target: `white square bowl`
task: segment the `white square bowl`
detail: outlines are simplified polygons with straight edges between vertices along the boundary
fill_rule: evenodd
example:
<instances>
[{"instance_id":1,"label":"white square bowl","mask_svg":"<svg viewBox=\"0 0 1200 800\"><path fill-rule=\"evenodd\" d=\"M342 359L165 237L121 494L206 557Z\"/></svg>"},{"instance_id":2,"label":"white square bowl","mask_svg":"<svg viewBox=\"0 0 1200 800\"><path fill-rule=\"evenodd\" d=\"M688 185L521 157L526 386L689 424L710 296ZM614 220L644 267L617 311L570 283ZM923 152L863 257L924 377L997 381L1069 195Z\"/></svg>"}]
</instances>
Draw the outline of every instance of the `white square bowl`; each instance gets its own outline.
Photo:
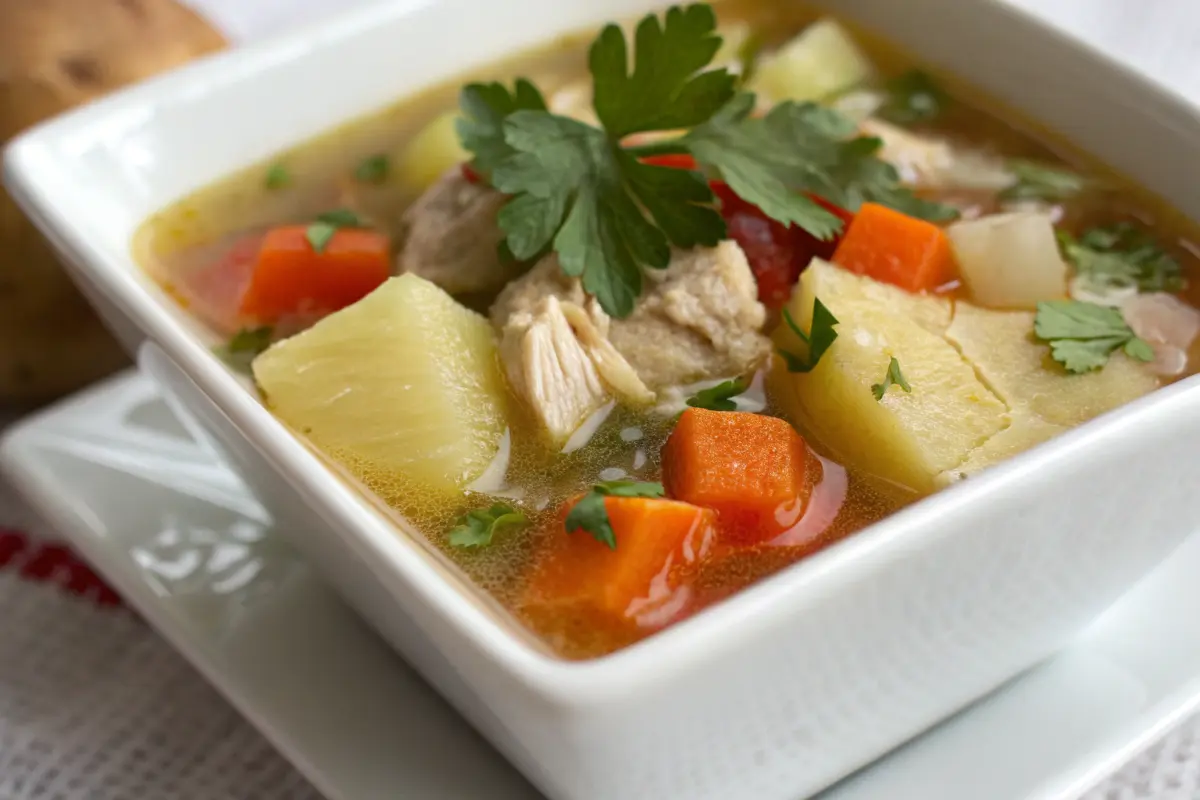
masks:
<instances>
[{"instance_id":1,"label":"white square bowl","mask_svg":"<svg viewBox=\"0 0 1200 800\"><path fill-rule=\"evenodd\" d=\"M218 56L54 120L22 136L5 153L5 180L15 198L48 236L80 285L140 362L191 415L342 593L481 731L547 794L556 800L794 798L818 791L1045 658L1176 546L1200 524L1200 379L1191 378L1102 417L973 480L926 500L679 625L610 657L579 663L560 661L534 646L424 544L406 534L290 435L210 352L211 338L144 275L131 258L130 237L140 222L167 203L215 179L414 90L562 33L651 9L653 0L393 0L259 46ZM1057 130L1197 218L1200 214L1200 112L1184 101L997 0L848 0L826 3Z\"/></svg>"}]
</instances>

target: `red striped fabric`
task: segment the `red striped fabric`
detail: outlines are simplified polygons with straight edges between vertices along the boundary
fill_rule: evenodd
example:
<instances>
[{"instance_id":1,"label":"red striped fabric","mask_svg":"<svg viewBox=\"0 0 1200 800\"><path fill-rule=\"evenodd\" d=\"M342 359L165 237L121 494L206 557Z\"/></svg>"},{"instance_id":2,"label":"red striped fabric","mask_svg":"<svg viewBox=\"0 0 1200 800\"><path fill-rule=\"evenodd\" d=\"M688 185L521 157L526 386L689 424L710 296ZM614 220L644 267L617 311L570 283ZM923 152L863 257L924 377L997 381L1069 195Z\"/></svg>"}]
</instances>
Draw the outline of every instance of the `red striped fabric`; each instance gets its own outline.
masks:
<instances>
[{"instance_id":1,"label":"red striped fabric","mask_svg":"<svg viewBox=\"0 0 1200 800\"><path fill-rule=\"evenodd\" d=\"M0 527L0 570L14 570L23 578L31 581L51 584L70 594L87 599L100 606L113 607L122 605L120 597L86 564L64 545L39 541L18 530Z\"/></svg>"}]
</instances>

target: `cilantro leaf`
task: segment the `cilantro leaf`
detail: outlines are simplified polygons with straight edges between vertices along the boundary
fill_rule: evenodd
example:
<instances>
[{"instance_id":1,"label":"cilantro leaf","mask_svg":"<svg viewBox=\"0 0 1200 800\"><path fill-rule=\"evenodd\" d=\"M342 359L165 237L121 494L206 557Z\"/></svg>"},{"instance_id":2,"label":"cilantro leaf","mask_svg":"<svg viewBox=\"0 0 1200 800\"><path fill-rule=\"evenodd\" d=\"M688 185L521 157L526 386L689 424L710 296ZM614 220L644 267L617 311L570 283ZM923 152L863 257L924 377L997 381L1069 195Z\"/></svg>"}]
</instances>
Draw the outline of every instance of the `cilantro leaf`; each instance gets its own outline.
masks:
<instances>
[{"instance_id":1,"label":"cilantro leaf","mask_svg":"<svg viewBox=\"0 0 1200 800\"><path fill-rule=\"evenodd\" d=\"M874 396L877 401L881 401L890 387L897 386L905 392L911 393L911 388L902 373L900 365L897 358L893 356L890 360L888 368L882 383L872 385L871 389Z\"/></svg>"},{"instance_id":2,"label":"cilantro leaf","mask_svg":"<svg viewBox=\"0 0 1200 800\"><path fill-rule=\"evenodd\" d=\"M276 190L281 189L290 184L292 179L289 171L285 165L280 162L276 162L268 167L264 180L265 187L269 190Z\"/></svg>"},{"instance_id":3,"label":"cilantro leaf","mask_svg":"<svg viewBox=\"0 0 1200 800\"><path fill-rule=\"evenodd\" d=\"M1127 355L1137 360L1148 361L1153 360L1153 352L1148 343L1136 337L1118 310L1092 303L1066 300L1039 302L1035 319L1035 336L1050 346L1052 358L1060 363L1070 372L1079 374L1102 368L1116 349L1124 349Z\"/></svg>"},{"instance_id":4,"label":"cilantro leaf","mask_svg":"<svg viewBox=\"0 0 1200 800\"><path fill-rule=\"evenodd\" d=\"M359 217L357 213L349 209L341 208L322 213L306 228L306 238L316 254L322 253L337 231L342 228L363 228L367 227L366 223Z\"/></svg>"},{"instance_id":5,"label":"cilantro leaf","mask_svg":"<svg viewBox=\"0 0 1200 800\"><path fill-rule=\"evenodd\" d=\"M716 411L736 411L737 403L733 398L745 392L748 387L744 381L739 379L726 381L714 386L700 391L687 400L687 406Z\"/></svg>"},{"instance_id":6,"label":"cilantro leaf","mask_svg":"<svg viewBox=\"0 0 1200 800\"><path fill-rule=\"evenodd\" d=\"M721 39L716 33L716 15L710 5L698 4L667 9L662 22L653 14L646 16L636 28L633 71L629 74L626 38L622 29L613 23L605 27L589 51L589 65L594 81L594 108L610 138L618 140L632 133L689 128L706 121L734 96L736 78L723 68L702 72L720 49Z\"/></svg>"},{"instance_id":7,"label":"cilantro leaf","mask_svg":"<svg viewBox=\"0 0 1200 800\"><path fill-rule=\"evenodd\" d=\"M389 161L387 156L383 154L377 154L364 159L356 168L354 176L358 182L372 184L381 184L385 182L389 171Z\"/></svg>"},{"instance_id":8,"label":"cilantro leaf","mask_svg":"<svg viewBox=\"0 0 1200 800\"><path fill-rule=\"evenodd\" d=\"M837 338L838 334L834 328L839 322L818 298L814 298L811 332L806 334L797 324L787 308L783 308L783 317L786 324L808 347L807 357L801 357L782 349L777 351L784 360L790 373L809 373L815 368L824 354Z\"/></svg>"},{"instance_id":9,"label":"cilantro leaf","mask_svg":"<svg viewBox=\"0 0 1200 800\"><path fill-rule=\"evenodd\" d=\"M939 85L925 72L918 70L913 70L891 80L887 84L888 99L878 113L885 120L901 125L911 125L930 122L942 114L950 102L949 98Z\"/></svg>"},{"instance_id":10,"label":"cilantro leaf","mask_svg":"<svg viewBox=\"0 0 1200 800\"><path fill-rule=\"evenodd\" d=\"M662 497L666 493L661 483L636 482L624 481L607 481L598 483L573 506L565 520L565 528L568 534L582 529L598 541L612 549L617 549L616 536L610 522L604 500L606 496L627 497Z\"/></svg>"},{"instance_id":11,"label":"cilantro leaf","mask_svg":"<svg viewBox=\"0 0 1200 800\"><path fill-rule=\"evenodd\" d=\"M1059 232L1059 242L1064 255L1074 266L1077 274L1102 287L1115 287L1135 285L1143 292L1159 291L1177 293L1184 288L1182 269L1178 261L1160 247L1144 229L1129 221L1086 230L1077 240L1066 232Z\"/></svg>"},{"instance_id":12,"label":"cilantro leaf","mask_svg":"<svg viewBox=\"0 0 1200 800\"><path fill-rule=\"evenodd\" d=\"M999 200L1008 202L1027 200L1038 200L1052 202L1069 200L1083 191L1087 186L1087 180L1075 172L1026 159L1013 159L1008 162L1008 169L1016 177L1016 182L999 194Z\"/></svg>"},{"instance_id":13,"label":"cilantro leaf","mask_svg":"<svg viewBox=\"0 0 1200 800\"><path fill-rule=\"evenodd\" d=\"M214 351L232 367L240 371L249 372L250 364L254 358L270 346L274 332L271 326L261 326L254 328L244 328L238 331L225 345L216 347Z\"/></svg>"},{"instance_id":14,"label":"cilantro leaf","mask_svg":"<svg viewBox=\"0 0 1200 800\"><path fill-rule=\"evenodd\" d=\"M631 313L642 286L642 267L665 268L670 261L670 247L715 246L726 233L722 218L711 206L712 192L700 173L643 164L611 142L604 132L575 120L537 111L517 111L505 121L506 139L515 152L492 171L493 186L515 198L501 209L497 221L507 235L507 245L518 260L530 259L552 243L564 273L582 278L584 290L595 296L606 313L619 318Z\"/></svg>"},{"instance_id":15,"label":"cilantro leaf","mask_svg":"<svg viewBox=\"0 0 1200 800\"><path fill-rule=\"evenodd\" d=\"M490 545L495 535L503 528L520 528L528 526L530 522L523 512L505 503L496 503L489 508L471 510L458 519L454 528L449 531L449 542L452 546L462 548L476 548Z\"/></svg>"},{"instance_id":16,"label":"cilantro leaf","mask_svg":"<svg viewBox=\"0 0 1200 800\"><path fill-rule=\"evenodd\" d=\"M527 79L517 78L512 93L500 82L467 84L460 92L459 105L463 116L456 121L456 129L463 147L474 155L472 166L479 172L487 176L501 162L514 152L505 139L504 122L508 116L519 110L546 110L546 103L540 91Z\"/></svg>"}]
</instances>

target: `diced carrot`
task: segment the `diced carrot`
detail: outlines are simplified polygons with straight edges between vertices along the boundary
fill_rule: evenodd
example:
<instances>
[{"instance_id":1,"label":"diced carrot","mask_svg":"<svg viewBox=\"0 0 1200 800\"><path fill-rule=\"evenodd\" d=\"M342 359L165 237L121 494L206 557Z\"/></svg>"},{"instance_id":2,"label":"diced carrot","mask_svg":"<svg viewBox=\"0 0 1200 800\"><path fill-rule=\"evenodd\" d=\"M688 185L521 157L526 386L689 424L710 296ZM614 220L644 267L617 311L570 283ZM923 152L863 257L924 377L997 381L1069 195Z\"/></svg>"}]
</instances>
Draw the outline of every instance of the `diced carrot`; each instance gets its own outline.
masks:
<instances>
[{"instance_id":1,"label":"diced carrot","mask_svg":"<svg viewBox=\"0 0 1200 800\"><path fill-rule=\"evenodd\" d=\"M604 503L618 544L614 550L581 530L566 534L560 518L533 570L525 595L524 609L537 616L572 614L606 626L658 627L671 621L687 604L690 578L715 537L714 514L706 509L666 499L631 497L606 497ZM562 518L574 504L574 500L564 508Z\"/></svg>"},{"instance_id":2,"label":"diced carrot","mask_svg":"<svg viewBox=\"0 0 1200 800\"><path fill-rule=\"evenodd\" d=\"M806 475L808 453L804 440L786 421L773 417L748 413L711 411L692 407L684 412L662 451L663 481L668 496L717 511L721 544L746 546L772 540L793 526L802 516L809 491Z\"/></svg>"},{"instance_id":3,"label":"diced carrot","mask_svg":"<svg viewBox=\"0 0 1200 800\"><path fill-rule=\"evenodd\" d=\"M240 311L245 315L267 325L284 316L317 312L329 313L354 303L386 281L390 272L389 241L385 235L365 229L342 228L336 231L320 253L308 242L306 226L286 226L270 230L262 243L250 282L242 298Z\"/></svg>"},{"instance_id":4,"label":"diced carrot","mask_svg":"<svg viewBox=\"0 0 1200 800\"><path fill-rule=\"evenodd\" d=\"M932 223L909 216L879 204L866 203L859 210L832 258L834 263L852 272L895 285L912 292L931 291L954 278L956 267L948 238L942 228Z\"/></svg>"}]
</instances>

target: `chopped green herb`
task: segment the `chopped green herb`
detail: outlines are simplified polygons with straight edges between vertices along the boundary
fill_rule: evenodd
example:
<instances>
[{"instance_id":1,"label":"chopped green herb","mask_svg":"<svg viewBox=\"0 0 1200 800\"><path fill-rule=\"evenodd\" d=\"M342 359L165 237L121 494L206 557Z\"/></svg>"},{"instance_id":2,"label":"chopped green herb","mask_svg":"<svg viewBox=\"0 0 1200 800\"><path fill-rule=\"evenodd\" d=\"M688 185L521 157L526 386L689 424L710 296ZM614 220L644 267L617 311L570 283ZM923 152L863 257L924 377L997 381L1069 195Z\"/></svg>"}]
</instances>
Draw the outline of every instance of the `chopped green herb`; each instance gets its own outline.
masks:
<instances>
[{"instance_id":1,"label":"chopped green herb","mask_svg":"<svg viewBox=\"0 0 1200 800\"><path fill-rule=\"evenodd\" d=\"M887 85L888 98L878 113L883 119L901 125L911 125L931 122L943 113L949 104L949 98L941 88L928 74L918 70L913 70L889 81Z\"/></svg>"},{"instance_id":2,"label":"chopped green herb","mask_svg":"<svg viewBox=\"0 0 1200 800\"><path fill-rule=\"evenodd\" d=\"M783 309L783 317L786 324L808 347L807 357L802 357L779 348L778 353L785 361L788 371L794 373L809 373L815 368L824 354L837 338L836 326L838 321L819 299L814 298L811 332L806 334L795 321L787 308Z\"/></svg>"},{"instance_id":3,"label":"chopped green herb","mask_svg":"<svg viewBox=\"0 0 1200 800\"><path fill-rule=\"evenodd\" d=\"M616 549L616 538L608 516L604 500L606 496L625 497L662 497L665 493L663 484L629 481L605 481L597 484L575 504L566 517L565 526L567 534L582 530L590 534L598 541L612 549Z\"/></svg>"},{"instance_id":4,"label":"chopped green herb","mask_svg":"<svg viewBox=\"0 0 1200 800\"><path fill-rule=\"evenodd\" d=\"M361 162L356 169L354 175L357 182L372 184L381 184L386 181L389 170L389 164L388 157L382 153L368 157Z\"/></svg>"},{"instance_id":5,"label":"chopped green herb","mask_svg":"<svg viewBox=\"0 0 1200 800\"><path fill-rule=\"evenodd\" d=\"M661 19L651 14L638 24L631 67L626 35L615 25L607 26L591 46L589 58L598 128L547 112L539 90L523 79L510 91L500 84L471 84L463 89L458 130L463 146L474 154L473 165L500 191L513 197L497 217L513 258L522 262L548 250L556 251L565 274L582 278L584 287L612 317L627 317L642 289L643 270L666 268L672 249L714 245L727 235L705 172L648 165L639 160L645 156L690 153L705 168L719 173L736 194L779 222L795 224L819 238L830 239L843 227L840 219L803 194L810 191L853 211L869 199L927 219L951 219L957 213L950 207L918 199L901 184L896 170L877 157L880 140L854 137L855 126L832 111L812 104L783 103L762 120L753 118L754 95L735 95L736 79L725 69L707 69L720 46L712 6L704 4L669 8ZM690 129L683 137L639 146L622 143L629 134Z\"/></svg>"},{"instance_id":6,"label":"chopped green herb","mask_svg":"<svg viewBox=\"0 0 1200 800\"><path fill-rule=\"evenodd\" d=\"M710 388L699 391L687 401L687 406L716 411L736 411L737 403L733 398L745 392L748 386L742 379L726 381Z\"/></svg>"},{"instance_id":7,"label":"chopped green herb","mask_svg":"<svg viewBox=\"0 0 1200 800\"><path fill-rule=\"evenodd\" d=\"M367 227L366 223L353 211L349 209L335 209L318 215L315 221L306 228L306 238L316 253L322 253L338 230L344 228L363 228Z\"/></svg>"},{"instance_id":8,"label":"chopped green herb","mask_svg":"<svg viewBox=\"0 0 1200 800\"><path fill-rule=\"evenodd\" d=\"M1056 202L1070 200L1087 188L1088 181L1076 172L1033 161L1021 159L1009 160L1007 167L1017 180L1014 184L1000 193L999 200L1007 202L1029 200Z\"/></svg>"},{"instance_id":9,"label":"chopped green herb","mask_svg":"<svg viewBox=\"0 0 1200 800\"><path fill-rule=\"evenodd\" d=\"M461 516L448 534L450 546L462 548L477 548L491 545L494 536L504 528L522 528L530 524L527 516L521 511L505 503L497 503L485 509L474 509Z\"/></svg>"},{"instance_id":10,"label":"chopped green herb","mask_svg":"<svg viewBox=\"0 0 1200 800\"><path fill-rule=\"evenodd\" d=\"M292 179L289 171L284 164L277 162L270 166L267 170L264 181L265 187L269 190L276 190L281 189L289 185Z\"/></svg>"},{"instance_id":11,"label":"chopped green herb","mask_svg":"<svg viewBox=\"0 0 1200 800\"><path fill-rule=\"evenodd\" d=\"M906 392L911 393L911 388L902 373L900 365L897 358L892 356L885 377L882 383L872 385L871 389L874 396L877 401L881 401L890 387L896 386Z\"/></svg>"},{"instance_id":12,"label":"chopped green herb","mask_svg":"<svg viewBox=\"0 0 1200 800\"><path fill-rule=\"evenodd\" d=\"M1144 229L1130 221L1089 229L1076 239L1066 232L1059 232L1059 241L1065 258L1074 265L1077 274L1087 279L1092 285L1104 288L1136 285L1139 291L1177 293L1184 288L1182 269L1178 261L1162 249Z\"/></svg>"},{"instance_id":13,"label":"chopped green herb","mask_svg":"<svg viewBox=\"0 0 1200 800\"><path fill-rule=\"evenodd\" d=\"M1143 361L1153 361L1154 354L1149 344L1136 336L1126 323L1119 310L1091 303L1067 300L1042 302L1038 304L1035 320L1035 334L1038 339L1050 345L1052 358L1062 364L1071 373L1084 373L1102 368L1115 350L1123 349L1129 357Z\"/></svg>"},{"instance_id":14,"label":"chopped green herb","mask_svg":"<svg viewBox=\"0 0 1200 800\"><path fill-rule=\"evenodd\" d=\"M274 330L268 325L254 328L244 328L238 331L225 345L215 348L215 352L225 360L232 367L244 372L248 372L251 363L255 357L270 346Z\"/></svg>"}]
</instances>

